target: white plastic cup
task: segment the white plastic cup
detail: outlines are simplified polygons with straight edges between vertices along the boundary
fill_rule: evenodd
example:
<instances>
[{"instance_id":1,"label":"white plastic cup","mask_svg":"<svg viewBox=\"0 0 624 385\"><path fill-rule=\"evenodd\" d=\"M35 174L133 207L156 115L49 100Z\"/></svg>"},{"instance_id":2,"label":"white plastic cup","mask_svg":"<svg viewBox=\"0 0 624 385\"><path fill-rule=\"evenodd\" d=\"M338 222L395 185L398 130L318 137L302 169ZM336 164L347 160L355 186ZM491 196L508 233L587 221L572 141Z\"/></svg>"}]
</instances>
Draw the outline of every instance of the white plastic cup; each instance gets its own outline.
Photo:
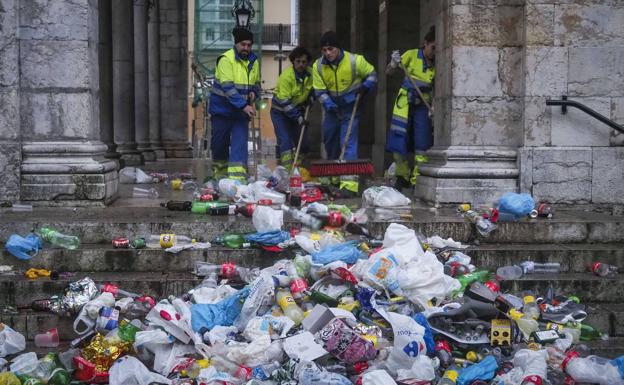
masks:
<instances>
[{"instance_id":1,"label":"white plastic cup","mask_svg":"<svg viewBox=\"0 0 624 385\"><path fill-rule=\"evenodd\" d=\"M59 339L58 332L57 328L53 328L44 333L35 335L34 342L37 347L50 348L59 347Z\"/></svg>"}]
</instances>

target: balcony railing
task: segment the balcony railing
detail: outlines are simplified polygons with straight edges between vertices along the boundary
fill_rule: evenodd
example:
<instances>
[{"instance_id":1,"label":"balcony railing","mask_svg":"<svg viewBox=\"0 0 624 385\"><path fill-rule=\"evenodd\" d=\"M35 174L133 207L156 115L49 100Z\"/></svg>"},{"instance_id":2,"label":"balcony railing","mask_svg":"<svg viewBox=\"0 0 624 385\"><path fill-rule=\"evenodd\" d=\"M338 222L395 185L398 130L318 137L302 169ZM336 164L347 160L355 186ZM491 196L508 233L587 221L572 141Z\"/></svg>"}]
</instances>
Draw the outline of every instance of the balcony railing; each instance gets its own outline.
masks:
<instances>
[{"instance_id":1,"label":"balcony railing","mask_svg":"<svg viewBox=\"0 0 624 385\"><path fill-rule=\"evenodd\" d=\"M296 24L264 24L263 28L262 41L262 45L279 45L281 39L282 45L287 46L294 46L298 45L298 29Z\"/></svg>"}]
</instances>

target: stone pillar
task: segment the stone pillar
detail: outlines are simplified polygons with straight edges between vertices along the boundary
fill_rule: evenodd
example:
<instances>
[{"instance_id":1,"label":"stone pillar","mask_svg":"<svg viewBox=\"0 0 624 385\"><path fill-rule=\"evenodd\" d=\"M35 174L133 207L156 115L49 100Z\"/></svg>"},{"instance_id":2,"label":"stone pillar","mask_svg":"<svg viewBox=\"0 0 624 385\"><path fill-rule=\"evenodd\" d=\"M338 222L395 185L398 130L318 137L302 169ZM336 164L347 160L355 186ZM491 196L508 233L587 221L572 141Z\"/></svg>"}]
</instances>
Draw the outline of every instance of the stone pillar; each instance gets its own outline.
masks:
<instances>
[{"instance_id":1,"label":"stone pillar","mask_svg":"<svg viewBox=\"0 0 624 385\"><path fill-rule=\"evenodd\" d=\"M112 15L111 0L99 0L98 4L99 22L99 45L98 52L99 58L100 106L100 138L107 146L106 158L119 159L120 154L116 152L116 145L114 142L113 117L112 66Z\"/></svg>"},{"instance_id":2,"label":"stone pillar","mask_svg":"<svg viewBox=\"0 0 624 385\"><path fill-rule=\"evenodd\" d=\"M148 0L136 0L134 3L134 78L135 114L135 132L137 145L137 149L141 152L145 161L152 161L156 160L156 155L151 149L151 145L149 135L149 116L148 81L148 47L147 24Z\"/></svg>"},{"instance_id":3,"label":"stone pillar","mask_svg":"<svg viewBox=\"0 0 624 385\"><path fill-rule=\"evenodd\" d=\"M113 75L113 116L114 134L117 150L121 155L121 167L143 165L143 155L137 149L137 144L135 138L135 108L134 85L134 52L133 1L121 0L112 0Z\"/></svg>"},{"instance_id":4,"label":"stone pillar","mask_svg":"<svg viewBox=\"0 0 624 385\"><path fill-rule=\"evenodd\" d=\"M18 16L18 7L16 1L0 2L0 139L0 177L2 181L0 185L0 200L18 200L20 195L20 127L19 65Z\"/></svg>"},{"instance_id":5,"label":"stone pillar","mask_svg":"<svg viewBox=\"0 0 624 385\"><path fill-rule=\"evenodd\" d=\"M44 205L102 205L110 201L116 196L118 179L115 162L103 157L107 147L100 140L99 113L98 34L98 15L97 2L93 0L78 3L67 1L36 3L32 1L21 1L19 12L20 34L20 126L22 138L29 138L22 142L21 199Z\"/></svg>"},{"instance_id":6,"label":"stone pillar","mask_svg":"<svg viewBox=\"0 0 624 385\"><path fill-rule=\"evenodd\" d=\"M159 6L160 20L160 64L161 100L161 132L162 144L165 150L167 158L184 158L193 157L189 140L188 113L188 81L187 70L188 66L187 27L187 2L176 0L160 0Z\"/></svg>"},{"instance_id":7,"label":"stone pillar","mask_svg":"<svg viewBox=\"0 0 624 385\"><path fill-rule=\"evenodd\" d=\"M522 129L523 87L522 74L523 16L524 8L523 3L511 3L500 1L490 3L466 2L458 3L446 0L441 3L436 19L436 73L435 92L434 147L428 151L429 163L421 167L421 173L416 186L416 196L435 203L471 202L476 203L492 203L505 192L518 190L517 148L522 144ZM423 1L422 7L430 6L431 1Z\"/></svg>"},{"instance_id":8,"label":"stone pillar","mask_svg":"<svg viewBox=\"0 0 624 385\"><path fill-rule=\"evenodd\" d=\"M161 85L160 80L160 29L159 6L159 1L155 0L151 4L148 10L148 83L149 132L150 146L154 153L157 159L165 159L165 152L161 142L161 116L160 89Z\"/></svg>"}]
</instances>

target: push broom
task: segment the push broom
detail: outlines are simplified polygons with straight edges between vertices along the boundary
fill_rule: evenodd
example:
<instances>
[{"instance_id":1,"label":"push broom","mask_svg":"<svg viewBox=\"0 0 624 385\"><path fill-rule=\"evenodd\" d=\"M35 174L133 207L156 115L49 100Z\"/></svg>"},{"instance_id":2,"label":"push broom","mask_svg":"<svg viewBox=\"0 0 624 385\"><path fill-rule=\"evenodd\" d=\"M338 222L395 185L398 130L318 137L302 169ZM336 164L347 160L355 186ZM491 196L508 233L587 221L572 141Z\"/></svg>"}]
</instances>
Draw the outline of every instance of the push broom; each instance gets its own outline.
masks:
<instances>
[{"instance_id":1,"label":"push broom","mask_svg":"<svg viewBox=\"0 0 624 385\"><path fill-rule=\"evenodd\" d=\"M353 122L360 102L361 94L358 94L351 114L347 130L342 147L339 159L337 160L324 160L311 162L310 174L313 176L331 176L354 175L372 175L374 172L374 168L370 159L344 160L345 150L351 134Z\"/></svg>"}]
</instances>

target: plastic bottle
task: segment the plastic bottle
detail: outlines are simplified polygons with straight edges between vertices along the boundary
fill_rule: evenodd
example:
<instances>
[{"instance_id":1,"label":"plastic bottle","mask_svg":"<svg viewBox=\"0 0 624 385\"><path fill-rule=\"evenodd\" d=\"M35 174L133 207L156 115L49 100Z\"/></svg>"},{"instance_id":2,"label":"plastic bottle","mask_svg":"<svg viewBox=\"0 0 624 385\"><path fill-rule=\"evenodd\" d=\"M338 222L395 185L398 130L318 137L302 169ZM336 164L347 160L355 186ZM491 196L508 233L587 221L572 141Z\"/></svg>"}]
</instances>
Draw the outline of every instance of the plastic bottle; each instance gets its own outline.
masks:
<instances>
[{"instance_id":1,"label":"plastic bottle","mask_svg":"<svg viewBox=\"0 0 624 385\"><path fill-rule=\"evenodd\" d=\"M159 195L158 191L154 188L150 188L134 187L133 190L133 198L143 198L156 199L160 196Z\"/></svg>"},{"instance_id":2,"label":"plastic bottle","mask_svg":"<svg viewBox=\"0 0 624 385\"><path fill-rule=\"evenodd\" d=\"M218 216L235 215L237 206L235 205L230 205L225 203L213 202L207 202L210 203L218 203L214 205L209 205L207 212L209 214L214 216Z\"/></svg>"},{"instance_id":3,"label":"plastic bottle","mask_svg":"<svg viewBox=\"0 0 624 385\"><path fill-rule=\"evenodd\" d=\"M303 191L302 177L301 176L300 171L297 165L296 164L289 179L290 199L290 204L298 208L301 204L301 194Z\"/></svg>"},{"instance_id":4,"label":"plastic bottle","mask_svg":"<svg viewBox=\"0 0 624 385\"><path fill-rule=\"evenodd\" d=\"M36 377L43 380L48 385L68 385L70 382L70 375L63 367L55 353L47 353L44 357L40 359L37 368L31 374Z\"/></svg>"},{"instance_id":5,"label":"plastic bottle","mask_svg":"<svg viewBox=\"0 0 624 385\"><path fill-rule=\"evenodd\" d=\"M250 218L253 216L253 213L257 205L252 203L248 203L244 205L238 205L235 210L235 214L239 214L245 217Z\"/></svg>"},{"instance_id":6,"label":"plastic bottle","mask_svg":"<svg viewBox=\"0 0 624 385\"><path fill-rule=\"evenodd\" d=\"M323 225L331 227L341 227L345 225L348 221L346 217L339 211L330 211L326 213L315 213L311 215L318 219L322 221Z\"/></svg>"},{"instance_id":7,"label":"plastic bottle","mask_svg":"<svg viewBox=\"0 0 624 385\"><path fill-rule=\"evenodd\" d=\"M371 238L371 235L367 228L365 224L350 222L345 226L345 230L350 233L354 235L358 235L363 236L367 238Z\"/></svg>"},{"instance_id":8,"label":"plastic bottle","mask_svg":"<svg viewBox=\"0 0 624 385\"><path fill-rule=\"evenodd\" d=\"M71 250L77 249L80 245L80 240L77 236L66 235L59 232L49 227L43 227L39 229L38 233L44 241L48 242L61 247Z\"/></svg>"},{"instance_id":9,"label":"plastic bottle","mask_svg":"<svg viewBox=\"0 0 624 385\"><path fill-rule=\"evenodd\" d=\"M147 248L162 248L164 249L172 247L176 245L186 245L190 244L195 243L195 240L189 237L185 236L181 236L174 234L168 233L170 234L159 234L161 235L153 234L145 237L146 243Z\"/></svg>"},{"instance_id":10,"label":"plastic bottle","mask_svg":"<svg viewBox=\"0 0 624 385\"><path fill-rule=\"evenodd\" d=\"M455 365L453 363L444 373L443 377L437 382L437 385L455 385L457 381L458 375L459 374L457 369Z\"/></svg>"},{"instance_id":11,"label":"plastic bottle","mask_svg":"<svg viewBox=\"0 0 624 385\"><path fill-rule=\"evenodd\" d=\"M171 200L167 202L162 202L161 201L160 206L172 211L190 211L192 207L193 202L189 201L173 201Z\"/></svg>"},{"instance_id":12,"label":"plastic bottle","mask_svg":"<svg viewBox=\"0 0 624 385\"><path fill-rule=\"evenodd\" d=\"M251 244L245 240L244 236L240 234L227 234L222 236L216 237L213 243L227 247L236 249L241 248L247 248L251 246Z\"/></svg>"},{"instance_id":13,"label":"plastic bottle","mask_svg":"<svg viewBox=\"0 0 624 385\"><path fill-rule=\"evenodd\" d=\"M287 267L287 272L290 279L290 289L292 296L296 299L302 299L307 293L308 288L308 284L305 278L300 277L296 267L294 263L289 263Z\"/></svg>"},{"instance_id":14,"label":"plastic bottle","mask_svg":"<svg viewBox=\"0 0 624 385\"><path fill-rule=\"evenodd\" d=\"M588 383L604 385L620 385L624 384L624 380L620 374L618 368L610 363L607 359L596 356L590 356L583 358L574 350L567 353L561 366L564 371L578 383Z\"/></svg>"},{"instance_id":15,"label":"plastic bottle","mask_svg":"<svg viewBox=\"0 0 624 385\"><path fill-rule=\"evenodd\" d=\"M565 326L575 329L580 330L580 338L579 336L580 341L591 341L599 339L604 338L604 334L595 328L590 325L579 323L569 323Z\"/></svg>"},{"instance_id":16,"label":"plastic bottle","mask_svg":"<svg viewBox=\"0 0 624 385\"><path fill-rule=\"evenodd\" d=\"M121 289L120 290L118 286L108 283L106 284L97 284L98 289L102 292L107 292L113 294L113 296L117 298L121 297L125 297L136 298L140 296L138 294L129 292Z\"/></svg>"},{"instance_id":17,"label":"plastic bottle","mask_svg":"<svg viewBox=\"0 0 624 385\"><path fill-rule=\"evenodd\" d=\"M560 263L556 262L546 263L539 263L531 261L526 261L520 264L524 274L554 274L559 273L561 268Z\"/></svg>"},{"instance_id":18,"label":"plastic bottle","mask_svg":"<svg viewBox=\"0 0 624 385\"><path fill-rule=\"evenodd\" d=\"M449 344L446 340L438 340L435 344L435 352L440 362L441 367L447 368L453 364L453 357L451 353L451 348Z\"/></svg>"},{"instance_id":19,"label":"plastic bottle","mask_svg":"<svg viewBox=\"0 0 624 385\"><path fill-rule=\"evenodd\" d=\"M253 368L252 373L252 378L254 378L263 381L269 380L273 372L281 367L281 365L278 361L274 361L269 363L257 366Z\"/></svg>"},{"instance_id":20,"label":"plastic bottle","mask_svg":"<svg viewBox=\"0 0 624 385\"><path fill-rule=\"evenodd\" d=\"M304 314L300 307L296 304L294 299L292 295L289 290L283 289L279 289L276 295L276 299L278 303L285 315L293 321L295 325L299 325L304 318Z\"/></svg>"},{"instance_id":21,"label":"plastic bottle","mask_svg":"<svg viewBox=\"0 0 624 385\"><path fill-rule=\"evenodd\" d=\"M14 203L13 205L12 203L11 210L14 212L29 212L33 211L33 206L30 204L24 204Z\"/></svg>"},{"instance_id":22,"label":"plastic bottle","mask_svg":"<svg viewBox=\"0 0 624 385\"><path fill-rule=\"evenodd\" d=\"M32 377L28 375L17 375L17 376L20 381L22 385L44 385L44 382L43 382L39 379L35 377Z\"/></svg>"},{"instance_id":23,"label":"plastic bottle","mask_svg":"<svg viewBox=\"0 0 624 385\"><path fill-rule=\"evenodd\" d=\"M599 262L595 262L591 267L592 272L596 275L602 277L610 277L608 278L615 277L618 273L618 267L613 265L608 264Z\"/></svg>"},{"instance_id":24,"label":"plastic bottle","mask_svg":"<svg viewBox=\"0 0 624 385\"><path fill-rule=\"evenodd\" d=\"M249 368L242 365L238 365L220 355L214 355L211 359L211 365L213 365L219 370L223 371L244 382L249 380L251 377L252 370Z\"/></svg>"},{"instance_id":25,"label":"plastic bottle","mask_svg":"<svg viewBox=\"0 0 624 385\"><path fill-rule=\"evenodd\" d=\"M295 220L312 229L317 230L321 228L322 222L318 219L309 214L303 212L299 210L289 207L285 205L282 205L281 208L284 212L289 214Z\"/></svg>"},{"instance_id":26,"label":"plastic bottle","mask_svg":"<svg viewBox=\"0 0 624 385\"><path fill-rule=\"evenodd\" d=\"M489 235L497 226L487 219L484 218L475 211L469 210L464 213L465 217L475 224L477 230L481 235L485 237Z\"/></svg>"},{"instance_id":27,"label":"plastic bottle","mask_svg":"<svg viewBox=\"0 0 624 385\"><path fill-rule=\"evenodd\" d=\"M234 263L212 264L198 260L195 265L195 274L199 276L208 276L206 277L215 276L224 279L238 279L244 282L250 283L257 276L258 269L251 269L235 265Z\"/></svg>"},{"instance_id":28,"label":"plastic bottle","mask_svg":"<svg viewBox=\"0 0 624 385\"><path fill-rule=\"evenodd\" d=\"M526 339L527 339L531 336L533 332L539 330L539 323L534 319L529 316L518 311L514 309L511 309L508 314L511 319L515 321L518 327L522 332Z\"/></svg>"},{"instance_id":29,"label":"plastic bottle","mask_svg":"<svg viewBox=\"0 0 624 385\"><path fill-rule=\"evenodd\" d=\"M523 270L521 266L513 265L511 266L507 266L499 267L496 272L496 277L497 275L498 280L513 280L521 278L523 274Z\"/></svg>"},{"instance_id":30,"label":"plastic bottle","mask_svg":"<svg viewBox=\"0 0 624 385\"><path fill-rule=\"evenodd\" d=\"M523 298L524 305L522 310L524 314L532 318L537 320L539 318L541 313L539 307L535 301L535 297L531 295L528 295Z\"/></svg>"},{"instance_id":31,"label":"plastic bottle","mask_svg":"<svg viewBox=\"0 0 624 385\"><path fill-rule=\"evenodd\" d=\"M490 272L486 270L478 270L471 273L463 275L457 278L460 283L461 287L452 294L455 295L464 292L469 285L477 281L484 282L488 280L490 275Z\"/></svg>"}]
</instances>

